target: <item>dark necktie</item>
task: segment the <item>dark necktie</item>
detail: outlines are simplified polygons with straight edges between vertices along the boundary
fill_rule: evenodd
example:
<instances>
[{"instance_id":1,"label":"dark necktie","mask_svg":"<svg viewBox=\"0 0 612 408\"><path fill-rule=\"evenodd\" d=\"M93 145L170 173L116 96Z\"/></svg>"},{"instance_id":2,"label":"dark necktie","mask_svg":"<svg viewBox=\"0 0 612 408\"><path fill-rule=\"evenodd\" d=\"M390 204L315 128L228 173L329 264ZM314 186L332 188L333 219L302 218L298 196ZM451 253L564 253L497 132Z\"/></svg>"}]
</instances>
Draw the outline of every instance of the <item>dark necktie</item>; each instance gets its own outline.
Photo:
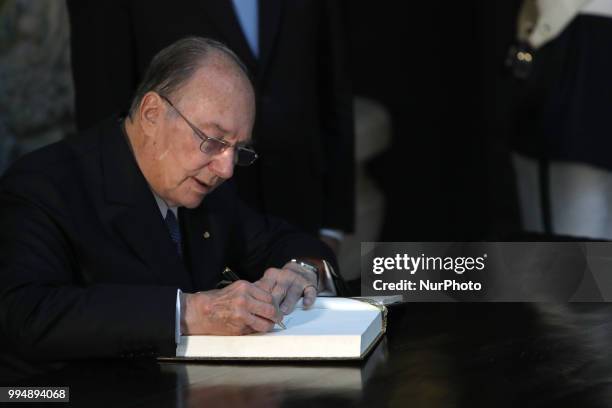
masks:
<instances>
[{"instance_id":1,"label":"dark necktie","mask_svg":"<svg viewBox=\"0 0 612 408\"><path fill-rule=\"evenodd\" d=\"M175 245L178 254L182 259L182 250L180 229L176 218L172 210L168 209L166 214L165 221L167 227L170 234L171 238Z\"/></svg>"}]
</instances>

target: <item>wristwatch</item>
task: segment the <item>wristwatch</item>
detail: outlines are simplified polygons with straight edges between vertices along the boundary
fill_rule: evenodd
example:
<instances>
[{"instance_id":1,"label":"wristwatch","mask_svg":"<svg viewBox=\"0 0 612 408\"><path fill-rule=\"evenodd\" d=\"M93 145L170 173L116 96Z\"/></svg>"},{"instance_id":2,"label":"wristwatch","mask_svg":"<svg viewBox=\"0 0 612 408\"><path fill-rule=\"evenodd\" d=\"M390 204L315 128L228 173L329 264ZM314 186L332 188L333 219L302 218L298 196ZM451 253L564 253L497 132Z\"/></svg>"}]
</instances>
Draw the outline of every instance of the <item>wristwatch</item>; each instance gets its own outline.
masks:
<instances>
[{"instance_id":1,"label":"wristwatch","mask_svg":"<svg viewBox=\"0 0 612 408\"><path fill-rule=\"evenodd\" d=\"M319 289L319 276L320 272L318 267L315 265L311 263L301 260L295 259L291 259L290 262L294 263L306 270L314 273L316 277L317 281L316 288L317 292Z\"/></svg>"}]
</instances>

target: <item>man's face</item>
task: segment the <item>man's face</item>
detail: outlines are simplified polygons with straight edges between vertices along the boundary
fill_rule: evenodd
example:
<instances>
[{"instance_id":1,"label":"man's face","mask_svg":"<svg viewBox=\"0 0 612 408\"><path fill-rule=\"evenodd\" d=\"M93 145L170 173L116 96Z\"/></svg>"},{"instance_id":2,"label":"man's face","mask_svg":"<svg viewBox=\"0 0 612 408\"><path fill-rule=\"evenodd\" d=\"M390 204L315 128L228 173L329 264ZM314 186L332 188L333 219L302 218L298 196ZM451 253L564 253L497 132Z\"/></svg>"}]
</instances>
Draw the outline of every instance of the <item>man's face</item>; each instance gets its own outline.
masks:
<instances>
[{"instance_id":1,"label":"man's face","mask_svg":"<svg viewBox=\"0 0 612 408\"><path fill-rule=\"evenodd\" d=\"M188 124L170 105L157 95L152 98L158 97L160 101L154 101L160 110L150 136L146 138L142 158L139 162L152 189L171 206L181 206L192 208L199 206L203 198L233 174L235 148L229 148L219 154L211 156L202 152L199 147L202 141ZM210 67L199 69L181 90L168 97L174 106L194 125L207 136L225 140L232 145L245 143L249 141L254 119L254 102L252 92L243 79Z\"/></svg>"}]
</instances>

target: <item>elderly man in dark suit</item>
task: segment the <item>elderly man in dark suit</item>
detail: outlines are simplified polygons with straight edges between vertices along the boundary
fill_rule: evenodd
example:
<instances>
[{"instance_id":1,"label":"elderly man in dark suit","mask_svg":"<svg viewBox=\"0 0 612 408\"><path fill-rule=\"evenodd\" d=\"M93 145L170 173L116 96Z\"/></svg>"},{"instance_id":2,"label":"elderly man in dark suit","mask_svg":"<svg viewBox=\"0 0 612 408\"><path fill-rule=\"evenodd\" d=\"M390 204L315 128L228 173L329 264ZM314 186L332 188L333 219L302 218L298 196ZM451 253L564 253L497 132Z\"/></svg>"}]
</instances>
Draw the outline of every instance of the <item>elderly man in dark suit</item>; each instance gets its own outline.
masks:
<instances>
[{"instance_id":1,"label":"elderly man in dark suit","mask_svg":"<svg viewBox=\"0 0 612 408\"><path fill-rule=\"evenodd\" d=\"M72 64L75 86L77 124L82 130L101 120L122 106L127 106L151 58L162 48L183 37L193 35L214 38L228 45L244 62L252 76L256 94L257 115L253 132L253 143L261 157L248 171L238 168L234 178L239 195L250 205L263 213L280 217L317 236L337 249L343 233L352 233L354 226L354 140L352 96L342 12L339 1L315 0L183 0L175 1L108 0L104 1L69 0Z\"/></svg>"},{"instance_id":2,"label":"elderly man in dark suit","mask_svg":"<svg viewBox=\"0 0 612 408\"><path fill-rule=\"evenodd\" d=\"M177 334L240 334L268 331L294 308L296 301L303 296L305 305L311 304L324 285L327 260L334 263L332 251L317 239L301 233L277 219L262 216L245 206L236 196L230 184L221 185L233 175L234 165L250 165L257 154L248 146L255 117L253 89L241 63L229 49L214 40L192 37L177 42L158 53L145 75L126 118L108 120L74 141L63 141L26 156L9 169L0 182L0 342L5 342L0 360L16 353L26 359L59 359L137 355L174 355ZM225 266L233 268L245 279L215 290ZM298 258L315 266L310 269L292 260Z\"/></svg>"}]
</instances>

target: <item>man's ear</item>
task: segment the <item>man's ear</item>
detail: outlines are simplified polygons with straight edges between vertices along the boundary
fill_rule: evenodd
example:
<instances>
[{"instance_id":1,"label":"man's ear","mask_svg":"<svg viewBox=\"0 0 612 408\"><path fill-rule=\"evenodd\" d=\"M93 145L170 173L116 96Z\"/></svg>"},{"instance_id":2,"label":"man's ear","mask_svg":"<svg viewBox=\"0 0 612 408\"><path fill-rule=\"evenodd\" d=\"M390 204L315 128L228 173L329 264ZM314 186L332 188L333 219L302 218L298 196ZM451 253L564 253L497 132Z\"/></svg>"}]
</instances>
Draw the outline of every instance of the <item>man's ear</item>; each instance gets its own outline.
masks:
<instances>
[{"instance_id":1,"label":"man's ear","mask_svg":"<svg viewBox=\"0 0 612 408\"><path fill-rule=\"evenodd\" d=\"M141 125L146 134L149 135L155 134L163 109L161 96L154 92L147 92L144 96L141 102L140 107L138 112Z\"/></svg>"}]
</instances>

